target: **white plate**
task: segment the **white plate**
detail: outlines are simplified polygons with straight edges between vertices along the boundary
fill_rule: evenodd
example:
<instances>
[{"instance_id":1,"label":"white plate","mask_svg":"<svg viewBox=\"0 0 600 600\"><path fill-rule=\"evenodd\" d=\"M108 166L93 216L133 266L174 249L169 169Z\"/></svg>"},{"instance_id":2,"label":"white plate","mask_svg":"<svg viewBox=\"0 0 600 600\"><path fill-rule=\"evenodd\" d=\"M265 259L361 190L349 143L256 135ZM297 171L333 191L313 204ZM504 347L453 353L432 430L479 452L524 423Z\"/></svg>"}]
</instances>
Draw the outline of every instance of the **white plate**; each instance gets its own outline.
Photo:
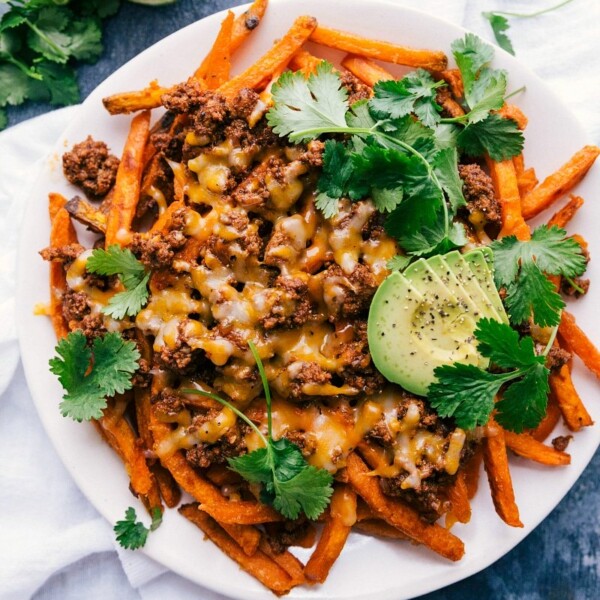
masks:
<instances>
[{"instance_id":1,"label":"white plate","mask_svg":"<svg viewBox=\"0 0 600 600\"><path fill-rule=\"evenodd\" d=\"M102 109L101 98L112 93L144 87L154 77L165 86L185 79L209 48L224 14L220 13L184 28L141 54L112 75L89 96L48 159L30 197L21 241L17 306L21 348L27 379L42 421L63 462L94 506L112 523L121 518L127 505L135 505L141 515L144 511L128 491L128 481L120 461L101 440L91 425L77 424L60 416L58 406L62 393L59 384L46 368L56 342L48 319L33 316L33 305L47 299L48 268L36 253L48 243L47 196L49 190L71 195L76 191L64 182L59 161L63 150L89 134L106 141L116 154L120 153L131 118L126 116L111 117ZM496 517L484 477L473 505L473 519L467 526L456 525L455 531L466 543L466 555L460 563L450 563L424 548L402 543L391 543L354 533L324 585L293 590L289 598L398 599L414 597L456 582L483 569L512 549L556 506L578 478L600 443L600 427L580 432L571 446L573 462L568 468L550 469L512 458L512 474L524 529L511 529ZM464 36L463 29L421 13L381 2L361 0L305 0L301 3L272 0L267 16L234 65L238 72L271 46L299 14L313 14L323 24L417 47L442 49L448 52L453 39ZM197 583L230 596L246 600L273 597L261 585L242 571L175 511L169 511L161 528L150 536L144 552L167 567ZM528 90L515 100L530 118L525 152L526 164L536 166L538 176L544 177L587 142L586 134L569 112L539 79L509 55L497 49L495 65L509 70L511 90L526 85ZM600 301L599 287L592 287L588 297L570 306L593 340L600 341L594 306ZM590 242L592 254L600 249L594 225L600 218L600 204L590 202L572 224L572 230L581 232ZM596 381L577 364L575 370L576 384L595 421L600 421ZM600 172L597 167L577 189L585 198L600 187ZM592 260L589 275L598 281L600 263Z\"/></svg>"}]
</instances>

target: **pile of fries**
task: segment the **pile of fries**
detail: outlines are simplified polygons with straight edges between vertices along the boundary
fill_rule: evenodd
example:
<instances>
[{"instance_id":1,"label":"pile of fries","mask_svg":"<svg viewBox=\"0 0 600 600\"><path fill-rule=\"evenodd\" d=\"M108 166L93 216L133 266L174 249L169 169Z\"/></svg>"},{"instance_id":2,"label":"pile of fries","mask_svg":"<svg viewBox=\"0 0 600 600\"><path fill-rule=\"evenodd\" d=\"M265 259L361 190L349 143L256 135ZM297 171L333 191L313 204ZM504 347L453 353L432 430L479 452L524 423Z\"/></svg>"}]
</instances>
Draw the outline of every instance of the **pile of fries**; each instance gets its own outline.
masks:
<instances>
[{"instance_id":1,"label":"pile of fries","mask_svg":"<svg viewBox=\"0 0 600 600\"><path fill-rule=\"evenodd\" d=\"M371 535L420 543L453 562L464 556L464 543L449 530L453 522L467 523L471 516L470 500L477 491L481 462L485 466L496 511L509 526L522 527L511 481L507 450L544 465L558 466L570 464L570 455L544 443L561 418L574 433L593 423L571 380L571 362L551 375L551 395L546 416L538 428L522 434L510 433L491 420L475 455L462 465L448 492L450 507L445 526L425 522L416 510L400 500L385 495L371 471L378 467L378 455L365 440L348 457L346 467L338 472L330 508L322 515L322 529L310 558L305 566L289 551L278 552L270 543L264 527L284 519L276 510L256 500L230 500L220 492L232 475L225 467L201 473L189 464L181 450L158 460L153 452L171 433L171 425L157 417L151 400L166 386L161 374L154 375L150 388L135 387L133 391L110 399L102 417L94 421L97 430L123 461L131 482L132 491L149 510L177 507L183 490L195 501L179 507L179 512L202 530L221 550L278 596L288 593L294 586L324 582L353 529ZM263 18L268 0L256 0L247 11L236 17L229 11L210 52L190 78L202 89L215 90L230 100L246 87L259 92L266 112L270 101L269 88L286 68L311 74L321 60L304 49L307 42L348 52L340 65L369 86L394 77L374 60L425 69L448 83L456 110L462 110L455 99L463 95L459 71L448 68L444 52L409 48L323 27L313 17L301 16L270 50L243 73L230 78L231 59ZM158 151L150 142L151 110L161 106L161 97L170 90L153 82L144 90L117 94L103 100L110 114L138 113L132 121L113 189L98 209L80 198L69 202L59 194L50 194L51 247L58 247L78 242L72 216L103 235L105 248L115 244L126 246L133 232L139 200L156 183ZM542 213L567 193L581 180L600 152L599 148L587 146L539 184L533 168L525 168L522 155L499 163L489 159L487 163L502 210L502 235L516 235L518 239L528 239L531 231L526 221ZM600 354L569 313L564 311L556 344L578 356L591 371L600 378ZM50 263L51 319L58 338L66 336L70 330L62 311L62 296L67 290L65 271L61 263ZM149 233L164 231L172 215L186 204L184 184L175 171L175 194L150 226ZM584 202L575 195L550 219L549 224L565 227ZM152 364L153 342L137 329L137 341L145 360ZM501 112L525 128L528 120L516 106L506 105ZM308 549L314 546L318 530L311 524L297 545ZM134 407L135 419L125 419L127 406ZM587 245L583 238L575 236L584 249ZM153 130L166 126L160 120Z\"/></svg>"}]
</instances>

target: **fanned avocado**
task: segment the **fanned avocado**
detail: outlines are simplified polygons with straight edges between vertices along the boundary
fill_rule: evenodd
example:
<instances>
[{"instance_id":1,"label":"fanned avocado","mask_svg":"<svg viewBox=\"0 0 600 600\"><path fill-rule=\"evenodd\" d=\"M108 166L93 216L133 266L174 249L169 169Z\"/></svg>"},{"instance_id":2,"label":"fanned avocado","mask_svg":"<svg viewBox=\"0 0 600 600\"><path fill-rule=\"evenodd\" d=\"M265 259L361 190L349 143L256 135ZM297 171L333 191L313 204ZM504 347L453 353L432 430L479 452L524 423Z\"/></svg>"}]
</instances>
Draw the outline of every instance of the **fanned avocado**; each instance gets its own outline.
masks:
<instances>
[{"instance_id":1,"label":"fanned avocado","mask_svg":"<svg viewBox=\"0 0 600 600\"><path fill-rule=\"evenodd\" d=\"M482 247L464 254L463 258L469 263L471 270L477 279L481 287L503 322L508 324L509 320L495 285L493 277L493 251L487 247Z\"/></svg>"},{"instance_id":2,"label":"fanned avocado","mask_svg":"<svg viewBox=\"0 0 600 600\"><path fill-rule=\"evenodd\" d=\"M486 367L489 362L478 353L473 333L478 319L486 316L500 320L507 319L500 301L501 314L497 311L492 301L483 290L480 282L493 285L492 275L483 254L479 252L471 271L472 257L468 261L459 253L450 253L448 263L443 256L417 260L402 273L394 272L380 286L372 301L368 323L368 337L370 350L375 366L388 380L399 384L408 391L418 395L426 395L428 387L434 380L434 368L458 362Z\"/></svg>"},{"instance_id":3,"label":"fanned avocado","mask_svg":"<svg viewBox=\"0 0 600 600\"><path fill-rule=\"evenodd\" d=\"M500 314L496 306L493 301L481 286L480 279L486 286L491 282L492 287L494 285L488 268L489 278L489 282L484 276L478 277L471 268L471 262L465 258L469 255L464 255L457 251L453 251L439 258L455 276L473 300L478 308L476 318L487 317L503 321L504 308ZM474 256L479 251L472 251ZM479 257L483 257L479 252Z\"/></svg>"}]
</instances>

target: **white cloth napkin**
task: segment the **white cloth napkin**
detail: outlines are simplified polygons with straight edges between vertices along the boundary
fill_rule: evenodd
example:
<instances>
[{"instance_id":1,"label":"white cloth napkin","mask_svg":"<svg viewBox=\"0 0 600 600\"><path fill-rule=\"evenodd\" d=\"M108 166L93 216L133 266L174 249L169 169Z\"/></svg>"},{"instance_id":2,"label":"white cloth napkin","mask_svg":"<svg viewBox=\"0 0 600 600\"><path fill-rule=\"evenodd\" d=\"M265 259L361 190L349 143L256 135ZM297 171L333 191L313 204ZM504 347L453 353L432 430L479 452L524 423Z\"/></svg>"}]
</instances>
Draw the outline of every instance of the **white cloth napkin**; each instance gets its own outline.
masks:
<instances>
[{"instance_id":1,"label":"white cloth napkin","mask_svg":"<svg viewBox=\"0 0 600 600\"><path fill-rule=\"evenodd\" d=\"M125 551L115 546L111 528L80 493L54 452L37 416L25 383L22 368L17 369L18 359L14 313L15 257L26 186L35 170L34 163L48 152L77 108L68 108L39 117L0 134L0 394L4 393L0 402L0 471L2 478L0 489L0 600L27 599L39 590L35 598L109 598L154 600L175 597L179 600L223 600L223 596L208 591L170 572L142 554ZM600 38L598 30L599 3L594 0L580 0L535 20L511 20L511 37L518 57L546 81L579 118L597 144L600 140L600 117L595 100L598 92L596 56L600 55ZM467 27L491 41L491 32L480 11L488 10L531 11L546 7L549 3L488 0L420 0L419 9ZM118 564L115 560L93 560L94 556L116 549L130 586L117 574ZM45 580L61 571L62 579L54 578L44 587ZM400 4L414 6L410 0L393 0ZM102 577L96 577L95 567L103 569Z\"/></svg>"}]
</instances>

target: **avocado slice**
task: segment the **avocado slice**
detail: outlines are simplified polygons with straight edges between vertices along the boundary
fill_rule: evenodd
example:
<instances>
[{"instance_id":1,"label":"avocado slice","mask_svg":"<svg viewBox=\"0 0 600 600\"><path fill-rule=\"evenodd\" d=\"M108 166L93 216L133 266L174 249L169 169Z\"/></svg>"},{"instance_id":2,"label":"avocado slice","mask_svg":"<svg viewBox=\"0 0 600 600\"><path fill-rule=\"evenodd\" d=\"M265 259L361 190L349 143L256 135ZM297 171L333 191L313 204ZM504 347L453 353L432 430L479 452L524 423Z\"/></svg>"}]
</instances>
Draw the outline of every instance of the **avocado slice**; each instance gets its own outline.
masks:
<instances>
[{"instance_id":1,"label":"avocado slice","mask_svg":"<svg viewBox=\"0 0 600 600\"><path fill-rule=\"evenodd\" d=\"M491 249L487 247L482 247L462 255L464 259L469 265L484 292L500 317L502 322L508 324L509 320L505 309L494 282L493 275L493 253Z\"/></svg>"},{"instance_id":2,"label":"avocado slice","mask_svg":"<svg viewBox=\"0 0 600 600\"><path fill-rule=\"evenodd\" d=\"M478 354L473 332L476 327L476 321L468 308L462 305L444 284L433 276L420 259L409 272L411 279L398 272L391 273L378 289L371 304L367 331L370 350L375 366L388 380L399 384L408 391L421 396L426 395L428 387L435 380L434 371L436 367L456 362L486 366L488 361Z\"/></svg>"},{"instance_id":3,"label":"avocado slice","mask_svg":"<svg viewBox=\"0 0 600 600\"><path fill-rule=\"evenodd\" d=\"M504 320L503 316L504 308L500 314L494 304L485 290L481 287L480 278L476 276L471 267L471 262L466 260L466 256L457 251L453 251L441 257L442 261L455 276L463 287L466 293L470 296L477 306L477 318L488 317L500 321ZM483 273L480 276L485 285L490 284ZM488 268L489 279L491 280L491 275ZM482 270L479 267L478 272Z\"/></svg>"}]
</instances>

